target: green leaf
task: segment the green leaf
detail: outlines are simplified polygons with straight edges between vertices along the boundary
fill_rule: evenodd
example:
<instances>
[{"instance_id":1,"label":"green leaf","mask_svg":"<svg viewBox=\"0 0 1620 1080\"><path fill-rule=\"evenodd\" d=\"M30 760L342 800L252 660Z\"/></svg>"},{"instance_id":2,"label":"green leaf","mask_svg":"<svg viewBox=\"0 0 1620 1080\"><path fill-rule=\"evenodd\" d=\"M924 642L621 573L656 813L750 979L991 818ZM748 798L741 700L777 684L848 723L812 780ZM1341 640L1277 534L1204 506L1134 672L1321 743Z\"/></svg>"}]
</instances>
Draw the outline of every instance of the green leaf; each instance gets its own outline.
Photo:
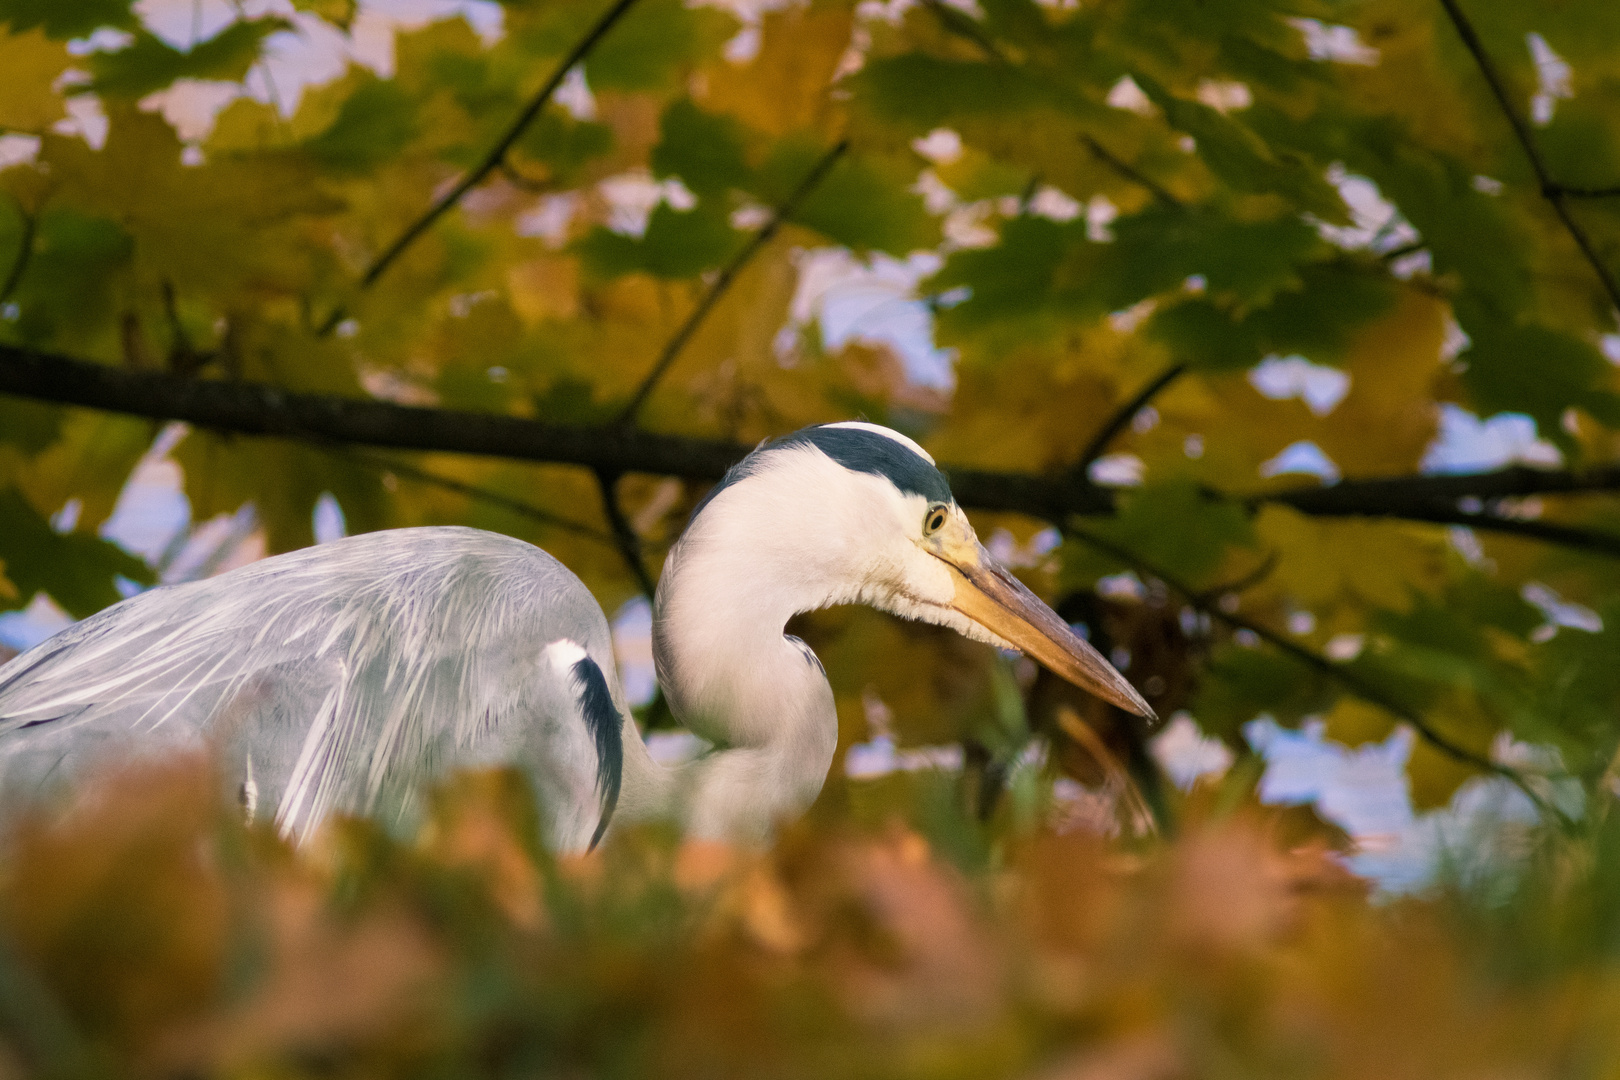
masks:
<instances>
[{"instance_id":1,"label":"green leaf","mask_svg":"<svg viewBox=\"0 0 1620 1080\"><path fill-rule=\"evenodd\" d=\"M1294 658L1263 647L1247 647L1229 643L1218 648L1209 661L1207 673L1190 708L1201 726L1212 734L1232 740L1239 739L1242 726L1265 712L1285 726L1292 726L1310 714L1323 711L1335 696L1325 677Z\"/></svg>"},{"instance_id":2,"label":"green leaf","mask_svg":"<svg viewBox=\"0 0 1620 1080\"><path fill-rule=\"evenodd\" d=\"M0 396L0 444L12 446L29 456L43 450L54 442L62 431L63 410L57 406L15 398Z\"/></svg>"},{"instance_id":3,"label":"green leaf","mask_svg":"<svg viewBox=\"0 0 1620 1080\"><path fill-rule=\"evenodd\" d=\"M1148 564L1186 581L1199 584L1220 565L1230 546L1253 548L1258 544L1249 515L1240 504L1207 496L1193 480L1174 480L1138 488L1119 495L1120 511L1114 519L1091 522L1089 528L1142 558Z\"/></svg>"},{"instance_id":4,"label":"green leaf","mask_svg":"<svg viewBox=\"0 0 1620 1080\"><path fill-rule=\"evenodd\" d=\"M684 97L671 104L660 120L660 143L652 151L651 164L657 177L678 176L689 189L700 196L722 194L731 189L747 189L753 185L753 173L745 157L746 130L732 117L706 113Z\"/></svg>"},{"instance_id":5,"label":"green leaf","mask_svg":"<svg viewBox=\"0 0 1620 1080\"><path fill-rule=\"evenodd\" d=\"M586 75L593 88L635 91L659 90L675 82L681 73L714 53L736 30L736 20L714 8L688 6L680 0L645 0L610 30L585 61Z\"/></svg>"},{"instance_id":6,"label":"green leaf","mask_svg":"<svg viewBox=\"0 0 1620 1080\"><path fill-rule=\"evenodd\" d=\"M1231 370L1251 366L1269 353L1300 353L1319 363L1330 363L1341 357L1356 330L1390 309L1399 294L1399 284L1379 274L1366 272L1352 265L1334 263L1299 266L1300 288L1278 292L1268 305L1252 311L1212 297L1190 297L1156 312L1148 324L1148 332L1182 358L1212 370Z\"/></svg>"},{"instance_id":7,"label":"green leaf","mask_svg":"<svg viewBox=\"0 0 1620 1080\"><path fill-rule=\"evenodd\" d=\"M0 489L0 521L6 524L0 531L0 558L5 576L16 588L15 604L26 604L36 592L45 591L74 618L83 618L121 599L113 581L118 575L146 585L155 580L145 562L109 542L84 533L59 534L14 488Z\"/></svg>"},{"instance_id":8,"label":"green leaf","mask_svg":"<svg viewBox=\"0 0 1620 1080\"><path fill-rule=\"evenodd\" d=\"M103 26L134 30L138 21L131 9L131 0L0 0L0 24L8 24L13 32L22 33L39 26L51 39L62 40L84 37Z\"/></svg>"},{"instance_id":9,"label":"green leaf","mask_svg":"<svg viewBox=\"0 0 1620 1080\"><path fill-rule=\"evenodd\" d=\"M359 0L293 0L293 5L296 10L310 12L348 32L359 7Z\"/></svg>"},{"instance_id":10,"label":"green leaf","mask_svg":"<svg viewBox=\"0 0 1620 1080\"><path fill-rule=\"evenodd\" d=\"M270 17L235 22L209 40L194 45L189 51L179 51L146 30L137 31L133 44L116 52L92 54L88 61L94 78L88 90L111 97L138 98L165 87L181 78L239 81L259 58L261 44L268 35L293 28L285 19Z\"/></svg>"},{"instance_id":11,"label":"green leaf","mask_svg":"<svg viewBox=\"0 0 1620 1080\"><path fill-rule=\"evenodd\" d=\"M344 102L332 124L303 145L303 150L322 165L336 172L360 174L368 172L396 156L417 134L416 103L395 81L367 77Z\"/></svg>"},{"instance_id":12,"label":"green leaf","mask_svg":"<svg viewBox=\"0 0 1620 1080\"><path fill-rule=\"evenodd\" d=\"M1233 292L1243 301L1265 300L1296 280L1299 264L1322 257L1327 249L1314 228L1296 216L1250 223L1232 220L1206 210L1187 211L1155 205L1142 213L1118 220L1111 226L1116 238L1099 271L1112 309L1121 309L1182 282L1191 275L1203 275L1211 292Z\"/></svg>"},{"instance_id":13,"label":"green leaf","mask_svg":"<svg viewBox=\"0 0 1620 1080\"><path fill-rule=\"evenodd\" d=\"M901 157L885 158L872 154L847 154L834 165L798 207L791 219L857 251L877 249L899 257L936 244L940 235L938 223L928 214L921 196L914 194L915 166ZM759 194L778 206L809 176L827 149L808 139L790 137L777 146L760 171Z\"/></svg>"},{"instance_id":14,"label":"green leaf","mask_svg":"<svg viewBox=\"0 0 1620 1080\"><path fill-rule=\"evenodd\" d=\"M34 241L34 252L13 298L20 312L14 324L0 323L0 335L11 325L22 342L34 343L52 340L60 331L81 327L109 317L112 308L114 278L128 266L134 251L134 239L115 222L65 207L50 209L41 214Z\"/></svg>"},{"instance_id":15,"label":"green leaf","mask_svg":"<svg viewBox=\"0 0 1620 1080\"><path fill-rule=\"evenodd\" d=\"M731 227L725 213L705 204L689 211L677 211L661 203L652 213L644 236L640 238L621 235L598 226L575 247L591 272L600 278L611 278L638 271L669 279L689 278L720 265L741 243L743 236Z\"/></svg>"},{"instance_id":16,"label":"green leaf","mask_svg":"<svg viewBox=\"0 0 1620 1080\"><path fill-rule=\"evenodd\" d=\"M1324 179L1326 163L1314 163L1293 152L1271 146L1243 124L1202 103L1186 101L1170 93L1158 81L1140 72L1132 76L1149 98L1164 111L1169 124L1196 139L1198 153L1206 165L1237 192L1277 193L1288 198L1299 208L1333 222L1348 222L1346 208L1336 189Z\"/></svg>"},{"instance_id":17,"label":"green leaf","mask_svg":"<svg viewBox=\"0 0 1620 1080\"><path fill-rule=\"evenodd\" d=\"M903 121L925 130L945 124L957 116L1019 112L1046 103L1051 95L1017 67L995 63L950 60L916 53L871 60L850 82L861 104L886 119Z\"/></svg>"},{"instance_id":18,"label":"green leaf","mask_svg":"<svg viewBox=\"0 0 1620 1080\"><path fill-rule=\"evenodd\" d=\"M1600 389L1611 375L1611 365L1591 343L1544 326L1507 324L1481 310L1478 305L1459 303L1456 308L1459 322L1472 339L1472 345L1458 357L1468 365L1461 378L1477 411L1484 416L1506 411L1523 412L1535 418L1541 436L1562 444L1568 451L1574 443L1561 425L1565 409L1585 406L1596 397L1595 416L1613 415L1604 406Z\"/></svg>"},{"instance_id":19,"label":"green leaf","mask_svg":"<svg viewBox=\"0 0 1620 1080\"><path fill-rule=\"evenodd\" d=\"M517 148L523 155L550 166L553 182L560 186L575 182L578 171L588 162L611 153L615 146L614 129L609 125L575 119L559 110L547 110L530 125L517 144Z\"/></svg>"}]
</instances>

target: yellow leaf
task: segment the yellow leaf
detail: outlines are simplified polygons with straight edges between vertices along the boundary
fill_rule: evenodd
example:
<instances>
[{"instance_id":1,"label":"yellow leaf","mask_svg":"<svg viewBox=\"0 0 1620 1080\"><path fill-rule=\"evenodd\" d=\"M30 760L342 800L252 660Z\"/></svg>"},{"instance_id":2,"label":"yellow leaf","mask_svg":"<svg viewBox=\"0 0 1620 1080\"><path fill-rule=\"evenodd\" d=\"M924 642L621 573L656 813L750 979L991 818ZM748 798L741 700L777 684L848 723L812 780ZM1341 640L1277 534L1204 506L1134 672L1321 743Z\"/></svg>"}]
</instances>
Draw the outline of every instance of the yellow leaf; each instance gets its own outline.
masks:
<instances>
[{"instance_id":1,"label":"yellow leaf","mask_svg":"<svg viewBox=\"0 0 1620 1080\"><path fill-rule=\"evenodd\" d=\"M1437 429L1434 382L1443 375L1441 352L1448 306L1437 297L1409 288L1389 314L1359 331L1343 362L1352 379L1349 392L1315 432L1314 440L1347 476L1392 475L1414 471Z\"/></svg>"},{"instance_id":2,"label":"yellow leaf","mask_svg":"<svg viewBox=\"0 0 1620 1080\"><path fill-rule=\"evenodd\" d=\"M750 127L778 136L810 129L824 129L836 110L827 92L838 65L851 44L853 4L804 7L796 6L767 15L763 21L761 46L754 60L744 65L718 64L709 71L707 93L702 97L705 108L729 113Z\"/></svg>"},{"instance_id":3,"label":"yellow leaf","mask_svg":"<svg viewBox=\"0 0 1620 1080\"><path fill-rule=\"evenodd\" d=\"M0 33L0 103L0 133L10 131L40 134L65 115L64 99L51 88L71 60L64 43L48 40L40 28L21 34Z\"/></svg>"},{"instance_id":4,"label":"yellow leaf","mask_svg":"<svg viewBox=\"0 0 1620 1080\"><path fill-rule=\"evenodd\" d=\"M1261 510L1255 526L1263 547L1278 551L1280 558L1272 579L1276 587L1289 593L1297 603L1313 608L1344 604L1367 604L1399 611L1408 610L1414 591L1432 591L1444 581L1446 551L1443 541L1431 529L1388 521L1353 519L1314 519L1285 507L1270 505Z\"/></svg>"},{"instance_id":5,"label":"yellow leaf","mask_svg":"<svg viewBox=\"0 0 1620 1080\"><path fill-rule=\"evenodd\" d=\"M579 267L577 258L562 256L546 256L515 264L508 269L506 279L509 298L513 309L529 329L548 319L574 319L579 313Z\"/></svg>"}]
</instances>

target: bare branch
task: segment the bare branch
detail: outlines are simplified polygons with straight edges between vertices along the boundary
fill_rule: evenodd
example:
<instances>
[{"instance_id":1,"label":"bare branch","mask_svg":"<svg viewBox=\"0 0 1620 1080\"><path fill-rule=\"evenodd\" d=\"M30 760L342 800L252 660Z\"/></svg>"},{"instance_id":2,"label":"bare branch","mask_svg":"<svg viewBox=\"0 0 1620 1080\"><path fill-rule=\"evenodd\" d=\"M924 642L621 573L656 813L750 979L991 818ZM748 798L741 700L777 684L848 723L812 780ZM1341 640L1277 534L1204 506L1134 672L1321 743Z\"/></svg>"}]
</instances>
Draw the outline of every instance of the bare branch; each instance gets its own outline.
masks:
<instances>
[{"instance_id":1,"label":"bare branch","mask_svg":"<svg viewBox=\"0 0 1620 1080\"><path fill-rule=\"evenodd\" d=\"M1507 90L1506 82L1491 60L1471 22L1463 12L1457 0L1439 0L1475 62L1512 129L1536 176L1540 190L1596 274L1615 307L1620 308L1620 284L1602 261L1585 229L1572 217L1564 198L1575 191L1556 183L1536 145L1529 125L1520 114Z\"/></svg>"},{"instance_id":2,"label":"bare branch","mask_svg":"<svg viewBox=\"0 0 1620 1080\"><path fill-rule=\"evenodd\" d=\"M849 145L847 138L839 142L819 160L744 247L740 249L722 269L686 320L672 337L618 419L620 426L630 426L659 381L673 364L711 311L747 264L775 235L847 150Z\"/></svg>"},{"instance_id":3,"label":"bare branch","mask_svg":"<svg viewBox=\"0 0 1620 1080\"><path fill-rule=\"evenodd\" d=\"M574 427L494 414L404 406L382 401L290 392L258 383L184 377L151 369L138 371L33 352L0 343L0 393L151 418L181 420L201 428L250 435L290 438L313 444L438 451L700 479L717 479L750 449L730 442L659 435L621 427Z\"/></svg>"},{"instance_id":4,"label":"bare branch","mask_svg":"<svg viewBox=\"0 0 1620 1080\"><path fill-rule=\"evenodd\" d=\"M1395 518L1402 520L1460 526L1551 543L1571 549L1587 551L1612 557L1620 557L1620 535L1541 521L1507 517L1487 512L1465 512L1452 503L1438 500L1429 503L1405 505L1387 512L1372 510L1338 513L1331 511L1317 511L1312 516L1323 517L1333 516Z\"/></svg>"},{"instance_id":5,"label":"bare branch","mask_svg":"<svg viewBox=\"0 0 1620 1080\"><path fill-rule=\"evenodd\" d=\"M1010 66L1011 62L971 16L946 4L940 0L924 0L924 4L939 20L945 29L974 43L988 58Z\"/></svg>"},{"instance_id":6,"label":"bare branch","mask_svg":"<svg viewBox=\"0 0 1620 1080\"><path fill-rule=\"evenodd\" d=\"M1601 188L1574 187L1561 184L1554 184L1554 190L1560 195L1579 198L1599 198L1620 197L1620 186Z\"/></svg>"},{"instance_id":7,"label":"bare branch","mask_svg":"<svg viewBox=\"0 0 1620 1080\"><path fill-rule=\"evenodd\" d=\"M641 587L645 596L650 600L656 595L656 585L646 568L642 558L640 539L620 505L617 490L617 476L605 470L597 470L595 474L603 502L604 512L610 524L615 544L626 564Z\"/></svg>"},{"instance_id":8,"label":"bare branch","mask_svg":"<svg viewBox=\"0 0 1620 1080\"><path fill-rule=\"evenodd\" d=\"M1081 134L1081 140L1092 154L1124 178L1148 191L1156 200L1169 207L1178 209L1183 207L1183 203L1161 185L1143 174L1132 165L1115 155L1089 134Z\"/></svg>"},{"instance_id":9,"label":"bare branch","mask_svg":"<svg viewBox=\"0 0 1620 1080\"><path fill-rule=\"evenodd\" d=\"M24 213L23 218L23 227L19 240L19 247L9 272L0 288L0 304L7 303L21 282L31 259L37 225L37 215Z\"/></svg>"},{"instance_id":10,"label":"bare branch","mask_svg":"<svg viewBox=\"0 0 1620 1080\"><path fill-rule=\"evenodd\" d=\"M1160 392L1186 372L1188 366L1184 361L1171 365L1116 411L1096 434L1083 452L1074 468L1075 473L1080 476L1086 476L1090 468L1106 451L1109 445L1132 421L1141 410Z\"/></svg>"},{"instance_id":11,"label":"bare branch","mask_svg":"<svg viewBox=\"0 0 1620 1080\"><path fill-rule=\"evenodd\" d=\"M1520 465L1486 473L1442 475L1421 475L1341 481L1327 486L1311 486L1250 495L1243 500L1251 504L1265 502L1284 504L1311 515L1346 516L1383 513L1393 516L1426 512L1434 501L1454 501L1469 498L1486 500L1534 495L1570 494L1620 490L1620 464L1580 470L1545 470Z\"/></svg>"},{"instance_id":12,"label":"bare branch","mask_svg":"<svg viewBox=\"0 0 1620 1080\"><path fill-rule=\"evenodd\" d=\"M1305 666L1337 683L1351 694L1380 708L1408 724L1426 741L1453 759L1485 772L1501 776L1513 783L1542 810L1562 822L1567 822L1565 815L1536 792L1521 773L1465 747L1433 728L1424 717L1369 681L1359 673L1298 644L1284 635L1222 608L1218 603L1121 546L1082 529L1070 528L1070 535L1159 581L1183 596L1192 607L1235 629L1245 630Z\"/></svg>"},{"instance_id":13,"label":"bare branch","mask_svg":"<svg viewBox=\"0 0 1620 1080\"><path fill-rule=\"evenodd\" d=\"M581 428L507 416L286 391L252 382L184 377L168 372L126 369L0 345L0 393L148 418L185 421L203 429L296 440L324 447L368 447L456 453L583 467L616 475L634 472L713 482L753 448L729 441L655 434L620 424ZM1609 553L1607 537L1549 523L1517 521L1489 513L1450 512L1458 499L1620 491L1620 465L1576 472L1514 468L1488 473L1453 476L1417 476L1341 482L1325 488L1305 488L1238 497L1244 504L1278 503L1312 516L1373 516L1466 525ZM1115 509L1114 492L1073 473L1046 476L945 467L959 503L976 510L1016 512L1053 522L1066 521L1071 515L1110 516Z\"/></svg>"},{"instance_id":14,"label":"bare branch","mask_svg":"<svg viewBox=\"0 0 1620 1080\"><path fill-rule=\"evenodd\" d=\"M615 543L612 536L600 530L506 495L421 469L398 459L330 448L330 452L363 466L455 493L535 521L545 526L607 544Z\"/></svg>"},{"instance_id":15,"label":"bare branch","mask_svg":"<svg viewBox=\"0 0 1620 1080\"><path fill-rule=\"evenodd\" d=\"M541 111L574 66L581 62L628 10L635 4L637 0L616 0L557 66L551 76L481 161L422 215L410 224L368 268L362 277L359 286L362 291L369 289L396 260L449 209L503 163L512 147ZM319 332L322 337L330 333L346 316L345 308L340 304L322 325Z\"/></svg>"}]
</instances>

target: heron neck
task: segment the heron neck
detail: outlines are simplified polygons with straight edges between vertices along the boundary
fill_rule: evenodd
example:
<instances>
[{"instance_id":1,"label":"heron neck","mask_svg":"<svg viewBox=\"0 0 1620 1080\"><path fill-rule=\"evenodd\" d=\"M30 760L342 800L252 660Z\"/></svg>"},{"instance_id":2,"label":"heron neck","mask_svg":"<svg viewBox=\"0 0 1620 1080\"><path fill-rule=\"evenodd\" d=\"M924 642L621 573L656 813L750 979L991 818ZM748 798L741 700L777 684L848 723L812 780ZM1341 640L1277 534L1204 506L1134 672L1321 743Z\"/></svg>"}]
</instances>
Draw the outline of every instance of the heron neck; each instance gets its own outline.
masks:
<instances>
[{"instance_id":1,"label":"heron neck","mask_svg":"<svg viewBox=\"0 0 1620 1080\"><path fill-rule=\"evenodd\" d=\"M651 781L662 788L666 805L694 837L747 842L766 838L775 822L802 814L820 793L837 746L837 716L832 692L818 659L802 642L784 635L786 622L795 613L821 606L827 599L786 552L720 531L688 532L667 560L654 611L653 645L659 679L676 719L718 748L703 758Z\"/></svg>"}]
</instances>

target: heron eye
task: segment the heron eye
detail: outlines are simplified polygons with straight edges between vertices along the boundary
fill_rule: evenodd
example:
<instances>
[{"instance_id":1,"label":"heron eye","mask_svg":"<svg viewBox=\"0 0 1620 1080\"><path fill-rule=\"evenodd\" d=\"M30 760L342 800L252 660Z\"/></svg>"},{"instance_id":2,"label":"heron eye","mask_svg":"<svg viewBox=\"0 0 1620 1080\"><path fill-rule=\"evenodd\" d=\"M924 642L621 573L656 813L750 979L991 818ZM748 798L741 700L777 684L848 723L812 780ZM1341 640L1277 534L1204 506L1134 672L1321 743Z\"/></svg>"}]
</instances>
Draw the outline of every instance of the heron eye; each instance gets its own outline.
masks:
<instances>
[{"instance_id":1,"label":"heron eye","mask_svg":"<svg viewBox=\"0 0 1620 1080\"><path fill-rule=\"evenodd\" d=\"M930 510L924 524L924 531L925 535L931 534L942 528L946 521L947 515L944 507L935 507Z\"/></svg>"}]
</instances>

